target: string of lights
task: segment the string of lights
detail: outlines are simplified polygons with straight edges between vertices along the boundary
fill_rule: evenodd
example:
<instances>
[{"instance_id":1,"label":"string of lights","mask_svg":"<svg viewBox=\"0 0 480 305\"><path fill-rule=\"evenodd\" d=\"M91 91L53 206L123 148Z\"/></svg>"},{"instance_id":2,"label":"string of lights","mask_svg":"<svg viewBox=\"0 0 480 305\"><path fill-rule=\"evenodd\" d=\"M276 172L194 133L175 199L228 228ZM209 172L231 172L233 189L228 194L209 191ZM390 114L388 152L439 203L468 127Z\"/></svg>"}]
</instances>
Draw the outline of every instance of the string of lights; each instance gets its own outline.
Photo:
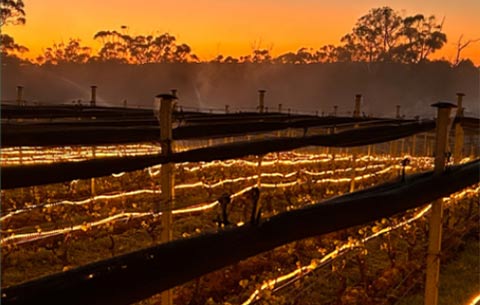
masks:
<instances>
[{"instance_id":1,"label":"string of lights","mask_svg":"<svg viewBox=\"0 0 480 305\"><path fill-rule=\"evenodd\" d=\"M341 245L336 247L336 249L330 252L319 259L312 259L310 264L298 267L293 271L275 278L267 280L257 289L251 294L249 298L242 303L242 305L248 305L260 300L262 295L261 293L266 290L270 290L272 291L280 284L289 281L292 283L299 279L304 277L314 271L318 268L327 264L339 257L354 249L359 248L367 242L387 233L409 224L419 219L432 209L430 204L423 208L422 208L411 217L395 225L385 227L363 238L356 240L349 238L347 242ZM467 188L460 192L455 193L448 197L444 197L443 201L448 203L452 201L461 199L470 194L477 194L480 190L480 185L475 186L477 187ZM473 302L470 304L477 304ZM285 284L282 288L286 287Z\"/></svg>"},{"instance_id":2,"label":"string of lights","mask_svg":"<svg viewBox=\"0 0 480 305\"><path fill-rule=\"evenodd\" d=\"M96 195L86 199L74 201L70 200L63 200L51 203L46 203L30 206L26 208L14 210L0 217L0 221L4 221L14 216L39 208L48 208L63 205L85 205L95 201L116 199L147 194L161 194L161 190L155 189L140 189L114 194ZM258 179L258 175L251 175L251 176L226 179L210 184L200 181L192 183L177 184L174 189L186 189L202 187L203 188L213 189L224 185L228 183L235 183L245 181L254 180ZM261 187L268 188L282 188L289 187L301 184L305 182L304 180L297 180L289 182L269 183L261 183ZM401 166L391 166L373 173L355 177L355 182L386 173L394 169L399 169ZM334 171L323 171L319 172L305 171L301 170L300 172L313 176L319 176L329 174L340 173L353 170L350 168L348 169L338 169ZM261 173L261 177L272 177L289 178L299 174L298 170L285 174L279 172L271 173ZM327 178L316 180L315 183L342 183L350 181L353 178ZM356 171L366 171L369 167L357 168ZM370 168L384 167L386 165L375 165Z\"/></svg>"}]
</instances>

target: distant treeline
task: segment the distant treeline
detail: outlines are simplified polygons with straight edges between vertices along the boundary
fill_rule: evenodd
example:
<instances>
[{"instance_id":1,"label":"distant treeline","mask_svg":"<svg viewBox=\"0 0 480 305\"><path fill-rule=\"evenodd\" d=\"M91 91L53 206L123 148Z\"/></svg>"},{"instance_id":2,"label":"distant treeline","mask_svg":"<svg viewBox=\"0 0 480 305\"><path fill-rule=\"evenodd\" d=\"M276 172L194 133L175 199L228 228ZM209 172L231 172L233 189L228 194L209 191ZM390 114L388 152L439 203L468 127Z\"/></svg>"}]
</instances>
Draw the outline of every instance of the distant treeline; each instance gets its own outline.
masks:
<instances>
[{"instance_id":1,"label":"distant treeline","mask_svg":"<svg viewBox=\"0 0 480 305\"><path fill-rule=\"evenodd\" d=\"M174 36L167 33L156 35L129 35L127 26L121 26L119 30L102 30L94 34L94 39L100 42L100 48L96 50L82 44L81 40L72 38L66 42L54 43L51 47L46 47L44 53L33 60L26 60L24 55L29 49L16 43L13 37L5 34L1 35L1 52L5 63L19 61L25 63L45 65L56 65L64 63L77 63L108 62L128 64L206 62L225 63L264 63L303 64L341 62L362 62L375 63L382 62L412 64L429 61L431 55L447 43L447 37L443 30L443 21L439 22L436 17L419 14L404 17L398 12L389 7L372 8L366 15L359 18L350 32L342 37L340 45L325 45L318 48L300 48L295 52L290 52L273 57L270 49L259 46L253 47L251 54L235 57L219 54L214 59L201 60L187 43L179 43ZM2 2L2 24L14 23L21 24L25 23L25 14L22 0ZM459 39L456 56L451 64L455 66L462 62L461 52L471 41L463 42Z\"/></svg>"}]
</instances>

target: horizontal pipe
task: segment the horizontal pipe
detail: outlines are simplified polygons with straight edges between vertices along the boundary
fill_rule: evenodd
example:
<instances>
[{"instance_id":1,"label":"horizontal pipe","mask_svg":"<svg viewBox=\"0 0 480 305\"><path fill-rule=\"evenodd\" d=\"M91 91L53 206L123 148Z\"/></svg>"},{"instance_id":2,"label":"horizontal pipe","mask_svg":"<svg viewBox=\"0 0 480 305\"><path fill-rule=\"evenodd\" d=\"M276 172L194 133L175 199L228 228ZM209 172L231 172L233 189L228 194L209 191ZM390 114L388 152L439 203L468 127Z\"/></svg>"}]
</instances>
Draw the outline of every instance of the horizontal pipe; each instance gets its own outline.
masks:
<instances>
[{"instance_id":1,"label":"horizontal pipe","mask_svg":"<svg viewBox=\"0 0 480 305\"><path fill-rule=\"evenodd\" d=\"M127 120L123 126L121 121L113 122L92 120L91 125L86 121L64 123L34 124L2 124L1 143L2 147L29 146L54 146L77 145L96 145L119 144L146 142L154 142L159 140L160 129L156 120L151 122L138 120ZM317 119L306 119L286 121L256 122L217 123L200 126L196 125L180 126L173 130L173 138L177 140L200 139L243 135L249 133L268 132L290 128L301 128L326 127L336 125L347 126L357 123L363 126L378 124L398 123L398 120L366 120L360 121L349 118L321 118ZM140 125L143 121L146 125Z\"/></svg>"},{"instance_id":2,"label":"horizontal pipe","mask_svg":"<svg viewBox=\"0 0 480 305\"><path fill-rule=\"evenodd\" d=\"M174 153L169 156L154 155L100 158L77 162L62 162L50 164L5 166L1 168L1 189L7 189L62 182L77 179L84 179L109 175L113 173L134 171L158 164L208 161L234 159L252 155L261 155L273 152L287 151L309 146L349 147L365 145L390 141L433 129L435 125L434 121L419 123L408 123L403 125L366 127L344 131L336 134L310 136L294 138L280 138L232 143Z\"/></svg>"}]
</instances>

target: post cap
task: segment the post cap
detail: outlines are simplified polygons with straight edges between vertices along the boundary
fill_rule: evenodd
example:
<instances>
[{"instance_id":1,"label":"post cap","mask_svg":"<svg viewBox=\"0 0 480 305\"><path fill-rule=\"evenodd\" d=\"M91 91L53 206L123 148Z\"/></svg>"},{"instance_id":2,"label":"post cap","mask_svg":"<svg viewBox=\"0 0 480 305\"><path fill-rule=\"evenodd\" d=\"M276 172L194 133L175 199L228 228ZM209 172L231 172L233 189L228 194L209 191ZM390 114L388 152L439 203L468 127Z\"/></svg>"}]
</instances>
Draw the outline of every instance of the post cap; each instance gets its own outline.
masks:
<instances>
[{"instance_id":1,"label":"post cap","mask_svg":"<svg viewBox=\"0 0 480 305\"><path fill-rule=\"evenodd\" d=\"M461 92L457 92L456 95L459 96L465 96L465 94Z\"/></svg>"},{"instance_id":2,"label":"post cap","mask_svg":"<svg viewBox=\"0 0 480 305\"><path fill-rule=\"evenodd\" d=\"M89 87L93 88L97 88L97 86L96 85L92 85Z\"/></svg>"},{"instance_id":3,"label":"post cap","mask_svg":"<svg viewBox=\"0 0 480 305\"><path fill-rule=\"evenodd\" d=\"M267 90L261 89L257 91L260 93L265 93L266 91Z\"/></svg>"},{"instance_id":4,"label":"post cap","mask_svg":"<svg viewBox=\"0 0 480 305\"><path fill-rule=\"evenodd\" d=\"M362 94L356 94L355 97L357 98L361 98L362 96Z\"/></svg>"},{"instance_id":5,"label":"post cap","mask_svg":"<svg viewBox=\"0 0 480 305\"><path fill-rule=\"evenodd\" d=\"M157 98L166 99L175 100L173 99L178 99L177 97L171 94L160 94L155 97Z\"/></svg>"},{"instance_id":6,"label":"post cap","mask_svg":"<svg viewBox=\"0 0 480 305\"><path fill-rule=\"evenodd\" d=\"M440 108L454 108L458 107L456 105L449 102L438 102L430 105L433 107Z\"/></svg>"}]
</instances>

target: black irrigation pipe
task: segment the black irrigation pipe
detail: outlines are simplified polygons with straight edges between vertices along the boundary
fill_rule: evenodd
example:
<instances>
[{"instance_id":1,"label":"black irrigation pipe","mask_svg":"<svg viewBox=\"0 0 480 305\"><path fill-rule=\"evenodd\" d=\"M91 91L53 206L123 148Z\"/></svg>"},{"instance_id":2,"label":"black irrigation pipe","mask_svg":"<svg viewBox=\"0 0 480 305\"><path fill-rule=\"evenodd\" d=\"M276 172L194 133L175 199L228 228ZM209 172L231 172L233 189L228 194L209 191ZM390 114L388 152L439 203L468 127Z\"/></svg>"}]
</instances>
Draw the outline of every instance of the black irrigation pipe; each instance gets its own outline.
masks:
<instances>
[{"instance_id":1,"label":"black irrigation pipe","mask_svg":"<svg viewBox=\"0 0 480 305\"><path fill-rule=\"evenodd\" d=\"M152 109L127 108L96 106L92 107L87 105L77 106L79 105L55 105L29 106L22 106L2 104L2 118L11 120L26 119L43 119L80 118L86 119L94 117L108 119L135 117L154 118L154 114ZM262 117L269 118L296 117L315 117L311 115L288 114L272 113L244 112L225 114L219 114L202 112L180 111L173 112L174 117L178 116L184 119L189 119L201 121L219 119L245 119Z\"/></svg>"},{"instance_id":2,"label":"black irrigation pipe","mask_svg":"<svg viewBox=\"0 0 480 305\"><path fill-rule=\"evenodd\" d=\"M104 176L114 173L138 170L158 164L222 160L245 157L251 155L261 155L273 152L287 151L309 146L350 147L366 145L385 142L402 138L418 133L434 129L436 122L431 121L427 122L412 123L396 126L377 126L353 129L329 135L320 135L292 138L280 138L234 143L196 149L175 153L169 156L154 155L140 156L102 158L76 162L66 162L49 164L6 166L1 168L1 189L7 189L31 186Z\"/></svg>"},{"instance_id":3,"label":"black irrigation pipe","mask_svg":"<svg viewBox=\"0 0 480 305\"><path fill-rule=\"evenodd\" d=\"M458 191L479 182L480 159L466 164L449 168L442 174L425 173L407 177L406 182L392 182L335 198L297 210L283 213L264 220L258 225L247 225L162 244L38 279L15 286L4 288L2 292L2 304L49 304L53 305L68 304L101 304L124 305L139 301L218 269L293 241L337 231L395 215Z\"/></svg>"},{"instance_id":4,"label":"black irrigation pipe","mask_svg":"<svg viewBox=\"0 0 480 305\"><path fill-rule=\"evenodd\" d=\"M80 122L32 124L2 124L1 143L2 147L27 146L51 146L120 144L144 142L154 142L159 140L160 129L156 120L152 123L145 121L127 120L123 126L121 121L113 123L103 120L98 122L93 119L91 125L86 122ZM204 125L195 125L179 126L173 130L173 138L177 140L200 139L243 135L249 133L268 132L290 128L302 128L306 130L313 127L344 126L350 126L355 123L363 126L377 124L397 124L409 122L390 119L382 120L378 119L370 120L361 120L350 118L318 118L314 119L308 119L272 122L265 122L259 121L255 122L219 123Z\"/></svg>"}]
</instances>

